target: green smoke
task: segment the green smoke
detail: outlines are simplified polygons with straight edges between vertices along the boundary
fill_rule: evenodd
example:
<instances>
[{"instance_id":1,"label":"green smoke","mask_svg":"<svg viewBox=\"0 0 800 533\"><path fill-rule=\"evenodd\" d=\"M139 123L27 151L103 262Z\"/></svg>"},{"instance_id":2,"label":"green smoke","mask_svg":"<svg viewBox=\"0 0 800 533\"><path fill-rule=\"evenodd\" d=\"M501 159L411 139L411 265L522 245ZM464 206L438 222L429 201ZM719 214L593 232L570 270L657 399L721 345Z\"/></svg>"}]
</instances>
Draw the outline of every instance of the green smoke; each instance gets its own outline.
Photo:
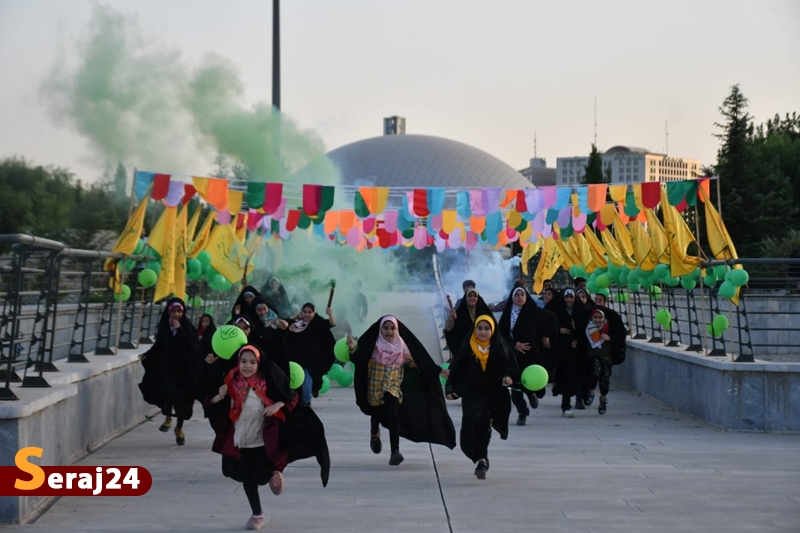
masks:
<instances>
[{"instance_id":1,"label":"green smoke","mask_svg":"<svg viewBox=\"0 0 800 533\"><path fill-rule=\"evenodd\" d=\"M220 155L245 167L253 179L261 181L291 181L294 173L303 167L312 171L302 173L304 182L335 184L339 182L338 174L325 156L325 148L319 136L300 128L265 102L247 106L243 101L244 85L236 68L224 58L209 55L200 65L189 65L178 52L150 44L132 19L108 7L95 6L87 34L77 47L77 62L73 65L57 64L42 86L42 92L56 121L73 129L88 140L95 156L106 170L115 167L119 161L142 169L179 174L209 175L212 160Z\"/></svg>"}]
</instances>

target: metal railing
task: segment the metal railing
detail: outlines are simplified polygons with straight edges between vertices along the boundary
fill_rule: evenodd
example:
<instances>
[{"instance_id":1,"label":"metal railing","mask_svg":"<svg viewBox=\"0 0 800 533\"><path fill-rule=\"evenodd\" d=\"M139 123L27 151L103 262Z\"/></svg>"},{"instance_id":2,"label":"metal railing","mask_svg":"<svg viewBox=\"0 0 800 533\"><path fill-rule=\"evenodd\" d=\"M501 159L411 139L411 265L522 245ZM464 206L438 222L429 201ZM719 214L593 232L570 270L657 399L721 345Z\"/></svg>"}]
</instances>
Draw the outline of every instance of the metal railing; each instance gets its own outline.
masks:
<instances>
[{"instance_id":1,"label":"metal railing","mask_svg":"<svg viewBox=\"0 0 800 533\"><path fill-rule=\"evenodd\" d=\"M25 234L0 234L0 244L11 244L11 254L0 258L0 400L16 400L12 385L23 387L50 387L45 373L58 372L58 360L74 363L88 362L85 354L93 350L96 356L116 354L118 349L133 349L150 342L162 309L153 302L154 289L138 286L138 273L150 257L68 248L62 243ZM187 316L194 324L204 312L210 312L217 321L225 318L235 296L231 291L225 293L209 290L205 282L187 282L187 299L196 296L203 298L202 306L187 306ZM131 289L131 297L125 302L117 301L109 283L110 275L102 268L107 259L119 260L123 266L132 260L135 267L121 273L122 279Z\"/></svg>"}]
</instances>

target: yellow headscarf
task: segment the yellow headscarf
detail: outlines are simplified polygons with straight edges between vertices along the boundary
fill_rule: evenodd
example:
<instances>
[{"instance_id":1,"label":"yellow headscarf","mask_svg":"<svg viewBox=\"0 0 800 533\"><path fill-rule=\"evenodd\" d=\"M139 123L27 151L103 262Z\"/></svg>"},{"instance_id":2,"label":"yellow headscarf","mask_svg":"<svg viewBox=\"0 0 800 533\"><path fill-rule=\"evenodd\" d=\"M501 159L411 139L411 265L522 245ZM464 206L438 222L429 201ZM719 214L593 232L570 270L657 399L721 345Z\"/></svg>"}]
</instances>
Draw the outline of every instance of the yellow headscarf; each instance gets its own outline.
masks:
<instances>
[{"instance_id":1,"label":"yellow headscarf","mask_svg":"<svg viewBox=\"0 0 800 533\"><path fill-rule=\"evenodd\" d=\"M490 340L483 342L478 339L476 333L476 325L482 321L487 321L491 327L492 335L495 330L495 326L493 318L488 315L481 315L475 320L473 329L470 340L470 344L473 354L480 363L483 371L485 371L489 355Z\"/></svg>"}]
</instances>

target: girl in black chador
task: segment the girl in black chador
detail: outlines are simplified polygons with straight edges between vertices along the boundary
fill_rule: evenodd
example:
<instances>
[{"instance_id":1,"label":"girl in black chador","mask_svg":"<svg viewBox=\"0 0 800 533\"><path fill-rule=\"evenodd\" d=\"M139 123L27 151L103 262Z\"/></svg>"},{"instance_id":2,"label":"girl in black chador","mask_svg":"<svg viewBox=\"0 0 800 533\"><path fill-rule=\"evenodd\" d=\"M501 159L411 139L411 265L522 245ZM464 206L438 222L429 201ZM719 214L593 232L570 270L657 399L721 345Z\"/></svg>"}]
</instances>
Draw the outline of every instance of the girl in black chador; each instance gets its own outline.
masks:
<instances>
[{"instance_id":1,"label":"girl in black chador","mask_svg":"<svg viewBox=\"0 0 800 533\"><path fill-rule=\"evenodd\" d=\"M389 464L395 466L401 464L404 458L399 450L399 438L403 437L414 442L426 442L444 445L452 449L455 445L455 432L453 424L448 414L439 378L442 371L412 332L393 316L384 316L373 324L359 339L357 346L352 336L346 337L351 359L355 365L354 386L357 406L371 419L370 449L376 454L381 453L380 424L389 430L391 453Z\"/></svg>"},{"instance_id":2,"label":"girl in black chador","mask_svg":"<svg viewBox=\"0 0 800 533\"><path fill-rule=\"evenodd\" d=\"M558 339L558 320L554 313L540 308L533 302L524 288L516 287L510 294L498 324L498 332L510 348L516 360L516 366L521 372L530 365L542 365L552 376L558 353L557 349ZM512 390L511 398L518 411L517 425L525 425L527 417L530 413L525 400L526 395L533 409L538 408L538 399L544 396L545 388L535 392Z\"/></svg>"},{"instance_id":3,"label":"girl in black chador","mask_svg":"<svg viewBox=\"0 0 800 533\"><path fill-rule=\"evenodd\" d=\"M330 329L336 324L330 307L327 311L329 318L325 319L318 315L313 304L308 302L303 305L300 318L290 320L284 343L285 353L288 360L298 363L305 370L305 378L300 389L302 405L310 406L312 397L317 397L323 383L322 378L330 369L335 360L334 349L335 341Z\"/></svg>"},{"instance_id":4,"label":"girl in black chador","mask_svg":"<svg viewBox=\"0 0 800 533\"><path fill-rule=\"evenodd\" d=\"M166 418L158 430L168 432L172 424L172 416L176 417L175 437L178 445L184 445L185 437L182 424L192 416L195 391L197 332L184 313L185 305L181 298L170 298L158 324L155 341L150 350L139 356L145 369L145 373L139 387L146 402L160 407Z\"/></svg>"},{"instance_id":5,"label":"girl in black chador","mask_svg":"<svg viewBox=\"0 0 800 533\"><path fill-rule=\"evenodd\" d=\"M457 303L455 308L450 310L450 314L445 325L445 336L451 359L458 353L462 345L469 337L474 325L475 319L479 316L492 314L489 307L474 287L468 287L465 292L464 297Z\"/></svg>"},{"instance_id":6,"label":"girl in black chador","mask_svg":"<svg viewBox=\"0 0 800 533\"><path fill-rule=\"evenodd\" d=\"M277 277L271 276L262 290L262 296L265 298L270 309L274 311L280 318L287 319L294 315L292 309L291 302L283 285Z\"/></svg>"},{"instance_id":7,"label":"girl in black chador","mask_svg":"<svg viewBox=\"0 0 800 533\"><path fill-rule=\"evenodd\" d=\"M218 392L204 401L204 405L214 418L215 439L212 450L222 455L222 471L224 475L242 483L252 514L246 523L246 529L254 530L262 528L265 520L257 487L268 484L274 495L282 494L284 487L283 471L288 463L307 457L316 457L320 466L323 486L327 485L330 466L327 444L322 423L312 410L297 405L297 394L289 388L289 378L257 346L249 344L241 348L235 360L238 365L230 370Z\"/></svg>"},{"instance_id":8,"label":"girl in black chador","mask_svg":"<svg viewBox=\"0 0 800 533\"><path fill-rule=\"evenodd\" d=\"M509 354L502 337L496 333L494 319L489 315L482 315L477 318L468 342L463 344L450 366L446 388L448 400L462 398L462 422L460 434L460 446L465 455L477 465L474 472L478 479L484 479L489 468L488 451L492 428L498 432L504 441L508 437L508 420L511 410L508 391L505 387L512 384L511 375L515 373L514 360Z\"/></svg>"}]
</instances>

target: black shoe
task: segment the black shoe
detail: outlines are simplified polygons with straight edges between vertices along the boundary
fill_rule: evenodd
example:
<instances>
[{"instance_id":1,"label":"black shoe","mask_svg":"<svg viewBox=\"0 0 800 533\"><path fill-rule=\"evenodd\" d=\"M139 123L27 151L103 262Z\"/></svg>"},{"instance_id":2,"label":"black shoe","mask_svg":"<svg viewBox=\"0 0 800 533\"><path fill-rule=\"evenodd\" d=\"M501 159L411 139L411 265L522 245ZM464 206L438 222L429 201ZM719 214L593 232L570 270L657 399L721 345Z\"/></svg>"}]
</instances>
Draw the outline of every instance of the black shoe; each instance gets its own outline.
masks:
<instances>
[{"instance_id":1,"label":"black shoe","mask_svg":"<svg viewBox=\"0 0 800 533\"><path fill-rule=\"evenodd\" d=\"M560 390L558 386L557 385L553 385L552 390L552 394L553 396L557 396L560 394Z\"/></svg>"},{"instance_id":2,"label":"black shoe","mask_svg":"<svg viewBox=\"0 0 800 533\"><path fill-rule=\"evenodd\" d=\"M532 409L537 409L539 405L539 402L536 394L529 394L528 396L530 404Z\"/></svg>"},{"instance_id":3,"label":"black shoe","mask_svg":"<svg viewBox=\"0 0 800 533\"><path fill-rule=\"evenodd\" d=\"M579 398L577 398L575 404L575 409L578 410L585 410L585 406L583 400Z\"/></svg>"},{"instance_id":4,"label":"black shoe","mask_svg":"<svg viewBox=\"0 0 800 533\"><path fill-rule=\"evenodd\" d=\"M311 407L311 403L310 401L308 402L302 402L302 406L305 407L309 408Z\"/></svg>"},{"instance_id":5,"label":"black shoe","mask_svg":"<svg viewBox=\"0 0 800 533\"><path fill-rule=\"evenodd\" d=\"M475 469L474 473L478 479L482 480L486 479L486 474L488 470L488 462L485 460L479 460Z\"/></svg>"},{"instance_id":6,"label":"black shoe","mask_svg":"<svg viewBox=\"0 0 800 533\"><path fill-rule=\"evenodd\" d=\"M587 406L591 406L595 398L595 395L591 394L586 396L586 400L585 405Z\"/></svg>"},{"instance_id":7,"label":"black shoe","mask_svg":"<svg viewBox=\"0 0 800 533\"><path fill-rule=\"evenodd\" d=\"M380 436L371 436L370 443L370 448L374 454L380 454L382 450L382 444Z\"/></svg>"},{"instance_id":8,"label":"black shoe","mask_svg":"<svg viewBox=\"0 0 800 533\"><path fill-rule=\"evenodd\" d=\"M314 398L318 398L319 396L319 391L313 391L312 393L312 397Z\"/></svg>"},{"instance_id":9,"label":"black shoe","mask_svg":"<svg viewBox=\"0 0 800 533\"><path fill-rule=\"evenodd\" d=\"M400 452L399 451L395 451L391 453L389 464L389 465L393 466L397 466L403 462L404 458Z\"/></svg>"},{"instance_id":10,"label":"black shoe","mask_svg":"<svg viewBox=\"0 0 800 533\"><path fill-rule=\"evenodd\" d=\"M528 418L524 415L520 415L517 420L516 424L518 425L516 426L525 426L526 424L526 418Z\"/></svg>"},{"instance_id":11,"label":"black shoe","mask_svg":"<svg viewBox=\"0 0 800 533\"><path fill-rule=\"evenodd\" d=\"M535 392L535 396L539 398L539 399L544 398L544 397L546 394L546 389L544 388L541 389Z\"/></svg>"},{"instance_id":12,"label":"black shoe","mask_svg":"<svg viewBox=\"0 0 800 533\"><path fill-rule=\"evenodd\" d=\"M598 409L598 413L601 415L605 414L606 412L607 401L600 400L600 403Z\"/></svg>"}]
</instances>

